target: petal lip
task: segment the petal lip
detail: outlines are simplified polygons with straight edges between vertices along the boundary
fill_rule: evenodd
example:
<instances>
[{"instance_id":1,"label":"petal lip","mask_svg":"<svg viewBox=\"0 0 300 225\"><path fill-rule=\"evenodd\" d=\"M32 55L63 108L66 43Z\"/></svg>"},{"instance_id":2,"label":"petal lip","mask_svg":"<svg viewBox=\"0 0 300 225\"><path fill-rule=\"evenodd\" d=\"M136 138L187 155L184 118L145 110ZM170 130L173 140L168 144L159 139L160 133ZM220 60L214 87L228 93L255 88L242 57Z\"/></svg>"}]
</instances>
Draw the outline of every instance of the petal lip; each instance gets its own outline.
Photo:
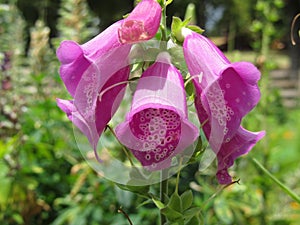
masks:
<instances>
[{"instance_id":1,"label":"petal lip","mask_svg":"<svg viewBox=\"0 0 300 225\"><path fill-rule=\"evenodd\" d=\"M71 63L76 60L79 56L83 54L83 52L81 48L76 42L68 40L62 41L59 47L56 52L57 56L59 60L62 64L67 64Z\"/></svg>"},{"instance_id":2,"label":"petal lip","mask_svg":"<svg viewBox=\"0 0 300 225\"><path fill-rule=\"evenodd\" d=\"M217 177L220 184L228 184L232 182L232 179L228 172L228 168L230 168L233 164L235 159L239 157L248 153L253 148L255 144L265 136L265 131L255 132L251 132L245 129L241 126L240 127L235 136L236 137L233 137L231 141L227 143L223 143L220 150L217 155L218 159L218 166Z\"/></svg>"},{"instance_id":3,"label":"petal lip","mask_svg":"<svg viewBox=\"0 0 300 225\"><path fill-rule=\"evenodd\" d=\"M86 120L78 111L74 105L72 100L69 100L57 99L57 103L58 107L62 109L67 115L67 116L72 123L88 138L88 140L93 148L94 149L96 149L97 144L99 137L98 133L97 133L95 125L92 124L87 121Z\"/></svg>"},{"instance_id":4,"label":"petal lip","mask_svg":"<svg viewBox=\"0 0 300 225\"><path fill-rule=\"evenodd\" d=\"M118 21L109 27L97 36L86 43L80 46L77 42L67 40L62 42L56 52L57 56L61 63L60 70L60 75L68 91L73 98L76 92L77 87L85 71L93 64L95 64L96 60L106 55L111 51L116 48L121 47L122 44L119 42L118 37L117 30L121 25L122 21Z\"/></svg>"}]
</instances>

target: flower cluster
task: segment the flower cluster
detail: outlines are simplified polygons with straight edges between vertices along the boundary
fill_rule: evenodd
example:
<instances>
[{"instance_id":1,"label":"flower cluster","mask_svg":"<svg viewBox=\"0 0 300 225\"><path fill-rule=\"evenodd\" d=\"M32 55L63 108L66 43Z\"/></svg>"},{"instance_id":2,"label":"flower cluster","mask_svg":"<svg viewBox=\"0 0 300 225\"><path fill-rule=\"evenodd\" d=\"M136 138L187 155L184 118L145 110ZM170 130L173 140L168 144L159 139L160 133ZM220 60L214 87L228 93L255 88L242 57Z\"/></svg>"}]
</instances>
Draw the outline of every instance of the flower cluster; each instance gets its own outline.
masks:
<instances>
[{"instance_id":1,"label":"flower cluster","mask_svg":"<svg viewBox=\"0 0 300 225\"><path fill-rule=\"evenodd\" d=\"M67 100L57 99L57 104L88 139L98 158L96 149L100 137L106 126L119 107L124 95L124 91L130 75L130 53L136 43L145 42L153 38L159 30L162 9L156 0L142 0L126 18L113 24L93 39L82 45L72 41L63 41L57 51L57 56L61 63L60 74L65 85L73 100ZM218 162L217 176L219 183L226 184L232 182L227 170L236 158L246 153L264 136L264 132L249 132L241 126L241 119L259 102L260 94L257 84L261 74L252 64L244 62L230 63L215 45L202 35L183 27L183 53L187 67L195 88L195 105L200 123L206 137L217 156ZM132 99L131 108L123 122L115 128L116 137L125 147L129 149L142 166L150 171L168 168L172 163L172 158L180 154L187 148L193 145L199 136L200 127L196 126L188 120L188 114L185 88L181 71L172 64L172 59L166 48L157 55L155 62L144 71L140 77Z\"/></svg>"}]
</instances>

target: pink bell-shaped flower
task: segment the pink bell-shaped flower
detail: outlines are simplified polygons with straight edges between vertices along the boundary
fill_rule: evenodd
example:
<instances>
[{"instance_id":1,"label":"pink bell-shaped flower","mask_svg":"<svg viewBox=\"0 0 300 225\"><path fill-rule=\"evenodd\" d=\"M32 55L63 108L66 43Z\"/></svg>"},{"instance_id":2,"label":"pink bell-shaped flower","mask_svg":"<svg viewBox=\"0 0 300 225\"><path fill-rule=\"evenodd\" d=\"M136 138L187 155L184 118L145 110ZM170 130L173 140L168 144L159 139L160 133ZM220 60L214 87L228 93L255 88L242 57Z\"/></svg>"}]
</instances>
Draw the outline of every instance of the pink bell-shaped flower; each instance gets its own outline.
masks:
<instances>
[{"instance_id":1,"label":"pink bell-shaped flower","mask_svg":"<svg viewBox=\"0 0 300 225\"><path fill-rule=\"evenodd\" d=\"M189 30L184 30L185 39L183 46L184 54L189 71L192 77L196 92L195 97L195 104L200 122L203 123L203 130L213 150L217 154L218 164L218 168L217 177L220 184L227 184L231 182L231 178L228 173L227 169L232 166L235 159L240 156L249 152L254 145L265 135L264 131L255 133L248 131L241 127L241 121L244 116L255 107L260 98L260 92L257 83L260 78L260 73L256 67L251 63L245 62L230 63L221 51L208 39L201 35Z\"/></svg>"},{"instance_id":2,"label":"pink bell-shaped flower","mask_svg":"<svg viewBox=\"0 0 300 225\"><path fill-rule=\"evenodd\" d=\"M129 77L130 69L129 54L133 43L152 38L156 33L160 23L160 19L161 15L157 13L145 15L145 3L156 12L161 11L160 5L154 0L143 0L134 9L128 18L115 23L91 40L84 44L80 45L73 41L63 41L57 51L57 57L61 63L60 70L60 75L69 93L75 99L71 100L65 100L57 99L58 106L66 113L68 117L81 131L88 139L94 150L96 149L99 138L105 127L117 109L122 99L124 92L124 88ZM138 30L126 28L126 21L130 21L131 17L137 24L142 24L144 34L138 35ZM128 40L122 37L131 37L135 38Z\"/></svg>"},{"instance_id":3,"label":"pink bell-shaped flower","mask_svg":"<svg viewBox=\"0 0 300 225\"><path fill-rule=\"evenodd\" d=\"M119 36L121 43L134 43L151 39L156 33L159 27L161 18L161 12L162 10L159 4L156 0L142 0L129 15L129 16L122 21L122 24L118 31Z\"/></svg>"},{"instance_id":4,"label":"pink bell-shaped flower","mask_svg":"<svg viewBox=\"0 0 300 225\"><path fill-rule=\"evenodd\" d=\"M142 74L133 97L131 109L127 115L125 121L116 127L116 134L120 142L125 146L130 149L136 158L141 162L142 166L150 170L155 170L164 169L170 166L172 157L182 152L188 147L192 145L198 136L198 128L188 121L187 112L186 98L182 76L178 70L171 64L169 53L163 52L158 55L156 62L152 65Z\"/></svg>"},{"instance_id":5,"label":"pink bell-shaped flower","mask_svg":"<svg viewBox=\"0 0 300 225\"><path fill-rule=\"evenodd\" d=\"M121 22L117 22L104 31L96 37L83 45L79 45L75 42L71 41L63 41L57 51L57 58L61 61L60 74L63 81L68 91L74 99L71 101L58 99L57 102L59 107L66 113L68 118L86 135L94 150L96 148L100 135L116 110L117 102L113 96L117 97L118 95L112 95L112 93L117 93L122 90L125 84L117 86L111 89L104 95L99 98L100 93L113 84L127 81L129 75L130 69L128 65L128 55L132 45L122 45L119 41L117 31L120 26Z\"/></svg>"}]
</instances>

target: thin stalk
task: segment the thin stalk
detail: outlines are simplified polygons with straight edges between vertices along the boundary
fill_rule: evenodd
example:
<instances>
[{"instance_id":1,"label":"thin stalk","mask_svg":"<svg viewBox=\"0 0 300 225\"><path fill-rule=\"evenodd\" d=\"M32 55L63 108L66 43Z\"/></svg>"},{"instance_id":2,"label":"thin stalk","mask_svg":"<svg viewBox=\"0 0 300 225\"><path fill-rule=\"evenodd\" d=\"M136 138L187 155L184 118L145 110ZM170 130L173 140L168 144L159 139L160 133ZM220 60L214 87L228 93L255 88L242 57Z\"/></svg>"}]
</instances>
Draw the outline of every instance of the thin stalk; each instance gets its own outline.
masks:
<instances>
[{"instance_id":1,"label":"thin stalk","mask_svg":"<svg viewBox=\"0 0 300 225\"><path fill-rule=\"evenodd\" d=\"M129 153L128 152L128 151L125 147L118 139L113 129L108 125L106 126L117 140L118 142L122 147L122 149L124 152L132 167L133 165L134 167L134 164L131 158Z\"/></svg>"},{"instance_id":2,"label":"thin stalk","mask_svg":"<svg viewBox=\"0 0 300 225\"><path fill-rule=\"evenodd\" d=\"M185 87L186 87L188 83L194 79L198 79L198 82L201 83L202 81L203 76L203 72L202 71L199 75L195 75L191 76L185 81L184 86Z\"/></svg>"},{"instance_id":3,"label":"thin stalk","mask_svg":"<svg viewBox=\"0 0 300 225\"><path fill-rule=\"evenodd\" d=\"M179 194L178 193L178 191L180 176L181 170L183 158L181 156L180 161L180 163L178 172L177 173L176 182L175 193Z\"/></svg>"},{"instance_id":4,"label":"thin stalk","mask_svg":"<svg viewBox=\"0 0 300 225\"><path fill-rule=\"evenodd\" d=\"M161 38L162 44L167 42L168 39L167 34L167 30L166 15L166 9L167 5L166 4L166 0L164 0L164 4L162 5L164 5L162 11L162 17L160 27L162 36Z\"/></svg>"},{"instance_id":5,"label":"thin stalk","mask_svg":"<svg viewBox=\"0 0 300 225\"><path fill-rule=\"evenodd\" d=\"M298 203L300 204L300 196L299 196L288 187L279 180L272 174L258 161L254 158L252 158L252 160L256 166L257 166L272 180L287 194L294 200Z\"/></svg>"},{"instance_id":6,"label":"thin stalk","mask_svg":"<svg viewBox=\"0 0 300 225\"><path fill-rule=\"evenodd\" d=\"M118 212L123 214L126 218L128 221L130 225L134 225L133 224L128 214L121 208L120 209L119 207Z\"/></svg>"},{"instance_id":7,"label":"thin stalk","mask_svg":"<svg viewBox=\"0 0 300 225\"><path fill-rule=\"evenodd\" d=\"M161 175L160 190L160 200L164 205L166 202L166 198L165 198L168 194L168 178L166 178L168 175L168 170L166 169L161 171ZM160 212L160 225L164 225L166 222L166 217Z\"/></svg>"},{"instance_id":8,"label":"thin stalk","mask_svg":"<svg viewBox=\"0 0 300 225\"><path fill-rule=\"evenodd\" d=\"M206 205L211 201L225 189L232 185L237 183L238 185L240 180L241 179L237 179L239 180L233 181L230 183L224 186L223 186L216 192L207 199L204 203L205 204L202 204L201 210L203 210Z\"/></svg>"}]
</instances>

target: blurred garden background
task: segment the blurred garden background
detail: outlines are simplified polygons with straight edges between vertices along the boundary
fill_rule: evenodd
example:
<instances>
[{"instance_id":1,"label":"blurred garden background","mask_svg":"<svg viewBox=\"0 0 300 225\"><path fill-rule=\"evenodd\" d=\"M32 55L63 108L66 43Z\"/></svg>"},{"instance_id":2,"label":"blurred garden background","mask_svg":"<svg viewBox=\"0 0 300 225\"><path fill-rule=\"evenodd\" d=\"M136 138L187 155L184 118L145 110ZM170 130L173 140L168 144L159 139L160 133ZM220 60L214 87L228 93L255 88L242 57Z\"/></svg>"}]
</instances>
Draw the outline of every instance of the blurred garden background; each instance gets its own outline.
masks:
<instances>
[{"instance_id":1,"label":"blurred garden background","mask_svg":"<svg viewBox=\"0 0 300 225\"><path fill-rule=\"evenodd\" d=\"M126 217L117 211L121 207L128 214L134 224L153 225L158 223L158 212L152 203L145 203L143 197L120 189L112 182L100 176L84 161L74 139L72 125L56 105L56 98L69 98L58 74L59 63L54 53L61 40L68 39L83 43L96 35L112 23L131 11L134 5L133 0L0 0L0 206L0 225L61 225L65 224L76 225L123 225L128 224ZM292 45L291 28L293 19L300 11L300 0L175 0L168 6L167 13L169 26L173 15L184 18L189 3L194 3L193 22L205 29L205 35L211 38L225 53L231 61L251 61L262 71L262 78L259 83L262 93L262 98L258 106L242 121L246 128L253 131L266 130L267 135L248 155L238 160L231 172L240 182L221 191L214 176L216 167L212 166L199 174L197 164L189 166L182 171L182 177L179 189L182 192L191 187L194 194L194 204L202 208L202 216L205 224L210 225L236 224L267 225L297 225L300 220L300 205L288 195L258 167L253 158L257 159L262 165L295 193L300 197L300 109L299 105L300 89L300 40L299 35L300 19L294 25L292 36L296 45ZM153 193L159 188L153 185Z\"/></svg>"}]
</instances>

